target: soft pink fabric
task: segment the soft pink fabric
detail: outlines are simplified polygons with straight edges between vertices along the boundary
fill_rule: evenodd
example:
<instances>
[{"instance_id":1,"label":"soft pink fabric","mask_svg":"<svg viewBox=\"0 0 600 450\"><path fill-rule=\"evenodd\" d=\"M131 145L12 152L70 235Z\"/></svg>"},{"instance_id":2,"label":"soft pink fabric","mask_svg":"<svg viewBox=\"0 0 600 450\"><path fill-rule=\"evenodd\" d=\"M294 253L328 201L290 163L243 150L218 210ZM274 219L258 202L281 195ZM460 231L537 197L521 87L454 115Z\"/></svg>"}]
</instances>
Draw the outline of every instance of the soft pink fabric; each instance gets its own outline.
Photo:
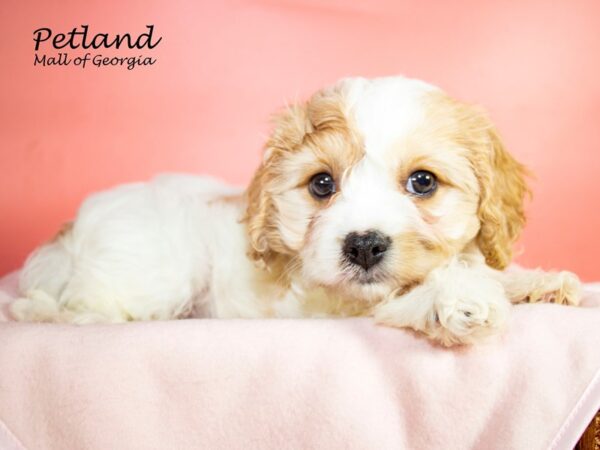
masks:
<instances>
[{"instance_id":1,"label":"soft pink fabric","mask_svg":"<svg viewBox=\"0 0 600 450\"><path fill-rule=\"evenodd\" d=\"M0 449L168 449L318 448L373 449L570 449L600 405L600 307L575 308L552 305L526 305L515 307L509 333L487 344L455 350L440 349L408 331L376 326L368 319L329 320L189 320L105 326L78 326L8 323L0 323ZM587 306L600 306L600 294L588 295Z\"/></svg>"}]
</instances>

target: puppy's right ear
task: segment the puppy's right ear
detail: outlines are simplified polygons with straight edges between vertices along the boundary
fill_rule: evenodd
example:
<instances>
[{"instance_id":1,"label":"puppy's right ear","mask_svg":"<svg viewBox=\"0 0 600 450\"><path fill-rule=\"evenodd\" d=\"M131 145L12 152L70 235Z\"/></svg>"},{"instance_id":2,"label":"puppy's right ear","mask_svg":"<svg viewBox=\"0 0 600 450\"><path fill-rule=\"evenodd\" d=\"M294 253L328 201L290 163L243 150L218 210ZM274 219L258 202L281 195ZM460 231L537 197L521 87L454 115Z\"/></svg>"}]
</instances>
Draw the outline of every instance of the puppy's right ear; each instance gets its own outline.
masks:
<instances>
[{"instance_id":1,"label":"puppy's right ear","mask_svg":"<svg viewBox=\"0 0 600 450\"><path fill-rule=\"evenodd\" d=\"M246 192L247 202L247 209L243 220L246 224L250 244L249 255L253 260L268 263L269 257L276 253L285 252L285 247L280 238L277 223L278 212L272 197L279 192L278 186L285 176L283 164L286 154L295 151L302 143L306 134L311 132L312 127L308 119L306 105L291 105L273 117L274 128L265 146L261 164L255 173Z\"/></svg>"}]
</instances>

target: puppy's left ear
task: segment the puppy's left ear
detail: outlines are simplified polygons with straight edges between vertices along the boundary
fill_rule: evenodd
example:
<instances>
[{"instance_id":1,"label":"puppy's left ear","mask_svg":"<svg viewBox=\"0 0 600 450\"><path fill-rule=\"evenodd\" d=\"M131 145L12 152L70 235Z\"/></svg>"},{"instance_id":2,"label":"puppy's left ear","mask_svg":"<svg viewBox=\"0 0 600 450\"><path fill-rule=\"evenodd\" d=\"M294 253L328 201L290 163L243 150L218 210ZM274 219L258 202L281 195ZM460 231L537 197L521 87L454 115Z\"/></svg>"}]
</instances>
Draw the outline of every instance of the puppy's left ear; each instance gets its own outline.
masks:
<instances>
[{"instance_id":1,"label":"puppy's left ear","mask_svg":"<svg viewBox=\"0 0 600 450\"><path fill-rule=\"evenodd\" d=\"M497 269L504 269L512 260L513 244L517 239L525 223L524 204L525 197L529 192L525 179L528 174L527 169L510 155L506 150L497 132L486 115L479 112L478 119L480 130L484 130L484 137L480 141L479 149L474 152L473 163L479 182L481 192L478 213L481 226L477 239L477 243L484 256L488 265Z\"/></svg>"},{"instance_id":2,"label":"puppy's left ear","mask_svg":"<svg viewBox=\"0 0 600 450\"><path fill-rule=\"evenodd\" d=\"M274 128L265 146L263 159L252 180L246 192L247 202L247 209L243 220L246 224L250 244L249 255L252 259L266 263L274 253L285 253L285 247L280 238L277 223L277 212L273 196L277 189L277 185L285 175L282 162L288 152L293 152L302 144L304 137L310 130L311 125L308 119L305 105L292 105L273 117Z\"/></svg>"}]
</instances>

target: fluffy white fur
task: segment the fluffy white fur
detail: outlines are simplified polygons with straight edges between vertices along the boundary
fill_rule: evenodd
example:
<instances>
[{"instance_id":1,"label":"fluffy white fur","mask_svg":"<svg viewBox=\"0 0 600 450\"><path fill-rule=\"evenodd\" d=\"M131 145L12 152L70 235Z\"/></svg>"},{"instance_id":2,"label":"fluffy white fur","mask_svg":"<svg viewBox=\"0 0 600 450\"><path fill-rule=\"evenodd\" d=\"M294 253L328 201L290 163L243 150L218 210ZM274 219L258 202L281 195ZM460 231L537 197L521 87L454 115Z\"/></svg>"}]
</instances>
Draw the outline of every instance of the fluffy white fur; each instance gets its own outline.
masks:
<instances>
[{"instance_id":1,"label":"fluffy white fur","mask_svg":"<svg viewBox=\"0 0 600 450\"><path fill-rule=\"evenodd\" d=\"M164 319L194 316L233 318L373 315L380 323L412 328L445 345L471 343L502 329L508 318L510 301L548 301L577 304L579 284L574 274L497 270L484 233L488 214L483 210L486 187L476 167L477 157L493 167L494 156L475 155L471 146L479 146L492 153L495 141L458 107L450 110L438 89L420 81L395 77L372 80L346 79L316 95L307 105L288 109L277 124L256 177L247 193L209 178L181 175L163 175L149 182L125 185L87 198L74 221L53 240L35 251L26 262L20 281L21 298L12 305L12 313L20 320L82 323ZM390 237L393 242L373 281L363 282L357 279L358 267L349 267L340 254L344 239L349 233L376 230ZM425 167L445 180L431 199L416 199L405 191L405 172ZM307 176L326 170L336 175L338 193L326 202L317 202L307 193ZM507 224L510 236L503 245L511 246L516 225ZM497 180L505 175L500 167L493 168ZM462 126L466 134L478 134L470 141L462 138ZM516 194L517 211L523 196L522 190Z\"/></svg>"}]
</instances>

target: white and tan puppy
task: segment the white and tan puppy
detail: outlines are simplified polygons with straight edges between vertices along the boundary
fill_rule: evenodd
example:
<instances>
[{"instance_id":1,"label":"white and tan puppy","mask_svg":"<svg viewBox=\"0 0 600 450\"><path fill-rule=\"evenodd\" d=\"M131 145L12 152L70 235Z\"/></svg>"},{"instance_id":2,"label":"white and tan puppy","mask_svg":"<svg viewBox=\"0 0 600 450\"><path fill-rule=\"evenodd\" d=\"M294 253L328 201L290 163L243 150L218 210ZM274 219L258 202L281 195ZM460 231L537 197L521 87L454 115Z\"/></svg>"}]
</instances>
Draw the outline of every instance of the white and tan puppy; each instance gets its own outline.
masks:
<instances>
[{"instance_id":1,"label":"white and tan puppy","mask_svg":"<svg viewBox=\"0 0 600 450\"><path fill-rule=\"evenodd\" d=\"M524 224L523 201L527 192L523 167L506 152L489 118L478 109L454 100L432 85L401 77L373 79L350 78L316 93L308 102L288 108L276 117L274 130L266 145L263 160L246 192L205 177L163 175L149 182L125 185L90 197L84 202L75 221L63 229L54 240L35 251L25 265L20 281L21 297L11 308L17 319L37 321L116 322L197 316L226 318L355 316L372 314L378 322L416 330L445 345L471 343L502 329L507 320L511 301L578 303L579 282L573 274L521 270L503 271L511 260L512 246Z\"/></svg>"}]
</instances>

